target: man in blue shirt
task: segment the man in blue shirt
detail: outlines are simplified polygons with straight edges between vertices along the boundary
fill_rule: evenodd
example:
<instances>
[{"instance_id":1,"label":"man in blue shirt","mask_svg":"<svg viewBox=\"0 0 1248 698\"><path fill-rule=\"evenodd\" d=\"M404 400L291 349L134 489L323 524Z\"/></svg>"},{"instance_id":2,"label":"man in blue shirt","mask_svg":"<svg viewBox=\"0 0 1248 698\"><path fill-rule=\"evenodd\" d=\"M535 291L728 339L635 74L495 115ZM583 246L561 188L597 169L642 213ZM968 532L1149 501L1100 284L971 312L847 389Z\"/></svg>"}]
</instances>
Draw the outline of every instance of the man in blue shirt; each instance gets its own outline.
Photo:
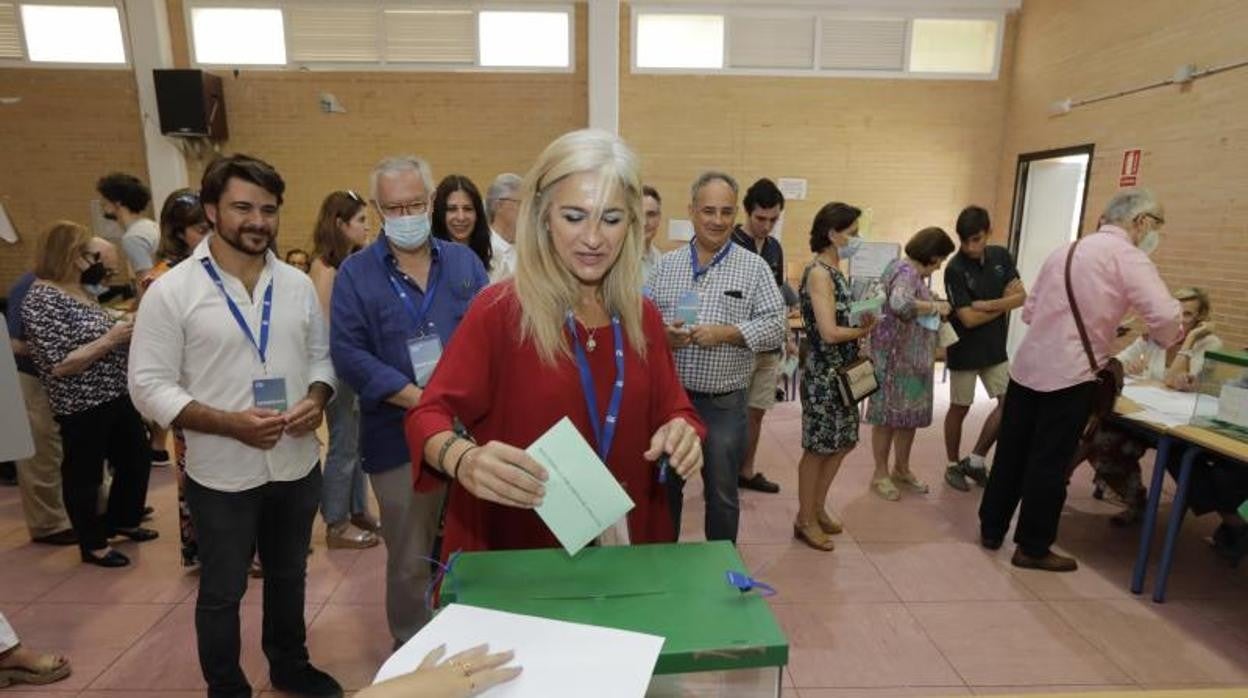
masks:
<instances>
[{"instance_id":1,"label":"man in blue shirt","mask_svg":"<svg viewBox=\"0 0 1248 698\"><path fill-rule=\"evenodd\" d=\"M20 384L36 449L34 455L17 463L18 479L23 512L32 542L56 545L76 545L77 537L70 525L62 497L61 480L62 446L59 427L53 417L47 395L38 378L38 371L26 348L24 329L20 309L27 292L35 280L33 272L20 277L8 292L6 322L16 361Z\"/></svg>"},{"instance_id":2,"label":"man in blue shirt","mask_svg":"<svg viewBox=\"0 0 1248 698\"><path fill-rule=\"evenodd\" d=\"M361 410L361 460L378 500L387 555L386 616L396 647L411 638L430 618L423 598L430 581L430 558L445 490L417 493L413 487L412 459L404 435L403 420L407 410L416 405L441 353L476 294L489 283L480 259L466 246L430 238L430 215L434 185L428 164L418 157L388 157L374 168L371 179L372 202L383 218L383 234L369 246L348 258L341 266L331 295L331 352L337 375L358 393Z\"/></svg>"}]
</instances>

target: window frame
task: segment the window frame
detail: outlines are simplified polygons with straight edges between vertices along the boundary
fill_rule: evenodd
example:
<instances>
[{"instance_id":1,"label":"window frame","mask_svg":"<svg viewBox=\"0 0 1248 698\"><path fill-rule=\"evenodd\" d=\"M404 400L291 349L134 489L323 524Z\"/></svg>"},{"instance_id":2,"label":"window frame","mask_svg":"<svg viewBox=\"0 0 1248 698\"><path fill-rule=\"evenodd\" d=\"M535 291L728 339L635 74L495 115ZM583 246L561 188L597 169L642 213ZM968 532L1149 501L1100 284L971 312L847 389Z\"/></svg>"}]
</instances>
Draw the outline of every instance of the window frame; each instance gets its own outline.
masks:
<instances>
[{"instance_id":1,"label":"window frame","mask_svg":"<svg viewBox=\"0 0 1248 698\"><path fill-rule=\"evenodd\" d=\"M661 4L642 0L630 3L629 68L631 74L646 75L670 75L805 77L883 79L996 81L1000 76L1007 14L1005 7L979 10L899 9L856 9L834 10L795 3L787 6L775 7L703 3ZM638 23L641 14L710 14L724 16L723 68L665 68L639 67L637 63ZM987 73L931 72L913 72L909 70L913 22L917 19L968 19L993 21L996 25L993 70ZM812 18L812 68L730 68L731 18ZM905 33L900 70L830 69L822 67L822 42L824 19L905 21Z\"/></svg>"},{"instance_id":2,"label":"window frame","mask_svg":"<svg viewBox=\"0 0 1248 698\"><path fill-rule=\"evenodd\" d=\"M182 4L190 66L206 70L293 71L328 72L411 72L569 74L577 71L576 30L578 4L574 1L525 3L485 2L457 3L449 1L351 0L372 7L376 14L380 58L376 61L295 61L292 56L288 8L294 0L185 0ZM203 63L196 60L193 36L194 30L190 11L195 8L218 7L280 9L283 14L283 38L286 48L286 63L282 65L264 65ZM565 67L518 66L481 66L479 13L488 11L533 12L559 12L567 15L569 64ZM474 31L474 63L429 63L386 60L384 41L384 11L390 9L467 11L473 15ZM316 4L333 5L332 0L318 0L312 3L301 3L305 7Z\"/></svg>"},{"instance_id":3,"label":"window frame","mask_svg":"<svg viewBox=\"0 0 1248 698\"><path fill-rule=\"evenodd\" d=\"M0 58L0 68L27 68L65 70L120 70L129 71L133 68L130 39L126 12L123 0L32 0L26 1L12 0L15 7L15 19L22 56L17 58ZM30 57L27 33L21 11L21 5L31 5L69 7L111 7L116 10L120 29L124 61L119 63L44 61L34 61Z\"/></svg>"}]
</instances>

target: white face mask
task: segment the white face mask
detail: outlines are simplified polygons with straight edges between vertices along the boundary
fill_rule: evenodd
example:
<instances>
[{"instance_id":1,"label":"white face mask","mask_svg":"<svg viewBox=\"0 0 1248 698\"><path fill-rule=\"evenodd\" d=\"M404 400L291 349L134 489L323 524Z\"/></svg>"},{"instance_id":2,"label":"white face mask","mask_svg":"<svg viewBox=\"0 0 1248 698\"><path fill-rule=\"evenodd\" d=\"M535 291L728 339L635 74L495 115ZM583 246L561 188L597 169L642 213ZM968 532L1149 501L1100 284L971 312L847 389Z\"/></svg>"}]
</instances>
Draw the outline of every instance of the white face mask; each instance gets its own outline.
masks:
<instances>
[{"instance_id":1,"label":"white face mask","mask_svg":"<svg viewBox=\"0 0 1248 698\"><path fill-rule=\"evenodd\" d=\"M431 231L431 221L428 213L417 214L384 219L384 232L387 238L397 247L402 250L414 250L425 244L429 239Z\"/></svg>"},{"instance_id":2,"label":"white face mask","mask_svg":"<svg viewBox=\"0 0 1248 698\"><path fill-rule=\"evenodd\" d=\"M1137 244L1137 247L1147 255L1151 255L1157 248L1160 242L1160 237L1157 229L1153 229L1146 232Z\"/></svg>"},{"instance_id":3,"label":"white face mask","mask_svg":"<svg viewBox=\"0 0 1248 698\"><path fill-rule=\"evenodd\" d=\"M837 248L838 257L843 260L847 260L853 257L861 248L863 244L863 240L859 237L849 237L846 245Z\"/></svg>"},{"instance_id":4,"label":"white face mask","mask_svg":"<svg viewBox=\"0 0 1248 698\"><path fill-rule=\"evenodd\" d=\"M88 293L97 298L98 298L108 292L109 288L108 286L100 284L84 284L83 287Z\"/></svg>"}]
</instances>

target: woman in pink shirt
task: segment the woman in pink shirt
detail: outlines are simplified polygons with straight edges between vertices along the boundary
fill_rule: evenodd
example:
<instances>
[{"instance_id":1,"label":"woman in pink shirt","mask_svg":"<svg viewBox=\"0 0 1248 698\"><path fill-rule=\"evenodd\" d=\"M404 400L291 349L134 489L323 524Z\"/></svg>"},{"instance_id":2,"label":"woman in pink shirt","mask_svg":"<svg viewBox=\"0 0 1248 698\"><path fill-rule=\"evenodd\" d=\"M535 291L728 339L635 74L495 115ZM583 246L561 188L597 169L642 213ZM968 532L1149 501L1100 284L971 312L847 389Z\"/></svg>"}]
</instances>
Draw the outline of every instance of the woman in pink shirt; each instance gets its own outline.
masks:
<instances>
[{"instance_id":1,"label":"woman in pink shirt","mask_svg":"<svg viewBox=\"0 0 1248 698\"><path fill-rule=\"evenodd\" d=\"M1052 571L1071 571L1077 568L1076 560L1051 552L1066 496L1066 472L1091 411L1096 379L1077 329L1066 289L1066 266L1070 245L1053 252L1044 263L1024 307L1022 318L1030 327L1013 359L996 456L980 509L981 543L990 550L1000 548L1016 508L1022 504L1014 540L1018 546L1012 559L1014 566ZM1098 367L1113 355L1118 324L1131 309L1146 324L1150 338L1166 347L1181 337L1181 306L1171 295L1148 256L1157 246L1165 212L1150 190L1133 188L1120 191L1108 203L1099 231L1075 242L1070 285Z\"/></svg>"}]
</instances>

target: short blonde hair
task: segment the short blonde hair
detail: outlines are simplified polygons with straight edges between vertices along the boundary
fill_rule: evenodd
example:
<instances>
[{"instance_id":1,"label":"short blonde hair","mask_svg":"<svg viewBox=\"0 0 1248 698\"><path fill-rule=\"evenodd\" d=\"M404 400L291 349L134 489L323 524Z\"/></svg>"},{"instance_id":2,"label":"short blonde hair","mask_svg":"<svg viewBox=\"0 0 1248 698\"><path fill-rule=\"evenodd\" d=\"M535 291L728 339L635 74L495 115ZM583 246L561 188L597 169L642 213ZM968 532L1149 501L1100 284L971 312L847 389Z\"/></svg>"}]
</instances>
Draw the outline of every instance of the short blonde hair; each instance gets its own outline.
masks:
<instances>
[{"instance_id":1,"label":"short blonde hair","mask_svg":"<svg viewBox=\"0 0 1248 698\"><path fill-rule=\"evenodd\" d=\"M39 237L36 243L34 257L34 272L37 278L48 281L63 281L70 280L77 260L82 257L94 235L85 227L72 221L62 220L54 223Z\"/></svg>"},{"instance_id":2,"label":"short blonde hair","mask_svg":"<svg viewBox=\"0 0 1248 698\"><path fill-rule=\"evenodd\" d=\"M1211 303L1207 292L1203 289L1195 287L1186 287L1178 290L1174 293L1174 297L1181 302L1197 301L1198 305L1197 315L1200 320L1207 319L1211 310Z\"/></svg>"},{"instance_id":3,"label":"short blonde hair","mask_svg":"<svg viewBox=\"0 0 1248 698\"><path fill-rule=\"evenodd\" d=\"M565 316L576 305L579 295L579 282L560 260L554 248L547 222L551 209L550 190L566 177L580 173L597 173L601 184L592 220L598 220L608 200L618 193L622 195L627 213L627 232L615 263L606 273L602 285L604 303L609 314L618 315L629 342L638 353L644 356L646 344L642 326L642 257L644 240L640 170L638 156L618 137L605 131L585 129L564 134L546 148L523 180L516 234L517 258L515 286L522 310L521 323L521 340L532 339L543 361L553 363L558 355L571 355L564 331Z\"/></svg>"}]
</instances>

